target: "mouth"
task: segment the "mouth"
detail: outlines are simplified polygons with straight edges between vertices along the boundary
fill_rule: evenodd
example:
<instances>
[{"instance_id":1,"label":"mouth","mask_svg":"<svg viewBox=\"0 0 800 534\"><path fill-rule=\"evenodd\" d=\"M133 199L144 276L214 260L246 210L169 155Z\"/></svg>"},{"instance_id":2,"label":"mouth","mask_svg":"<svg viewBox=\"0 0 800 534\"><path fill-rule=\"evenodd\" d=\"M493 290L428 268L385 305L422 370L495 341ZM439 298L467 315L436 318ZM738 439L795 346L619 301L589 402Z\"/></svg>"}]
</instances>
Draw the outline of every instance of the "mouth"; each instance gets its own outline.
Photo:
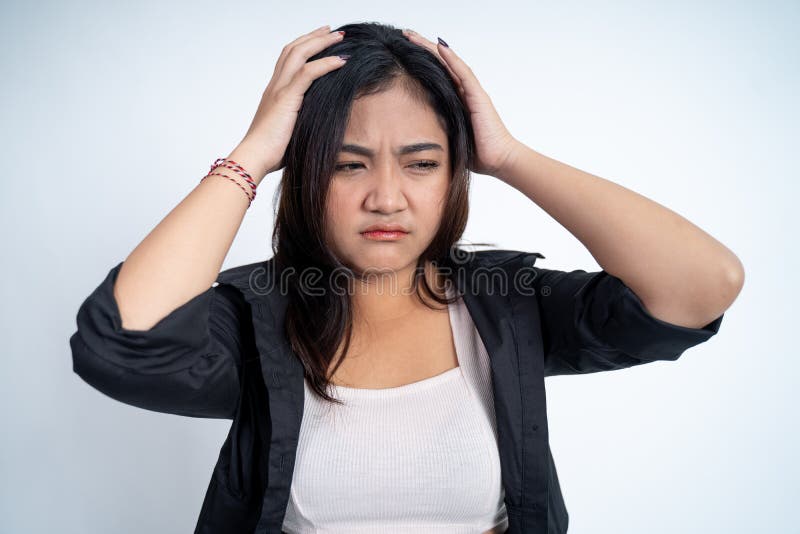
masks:
<instances>
[{"instance_id":1,"label":"mouth","mask_svg":"<svg viewBox=\"0 0 800 534\"><path fill-rule=\"evenodd\" d=\"M409 233L406 227L398 223L390 222L385 222L381 223L376 223L369 226L360 234L367 239L375 241L396 241L401 239Z\"/></svg>"},{"instance_id":2,"label":"mouth","mask_svg":"<svg viewBox=\"0 0 800 534\"><path fill-rule=\"evenodd\" d=\"M373 230L362 232L361 235L367 239L375 241L396 241L401 239L408 235L408 232L396 230Z\"/></svg>"}]
</instances>

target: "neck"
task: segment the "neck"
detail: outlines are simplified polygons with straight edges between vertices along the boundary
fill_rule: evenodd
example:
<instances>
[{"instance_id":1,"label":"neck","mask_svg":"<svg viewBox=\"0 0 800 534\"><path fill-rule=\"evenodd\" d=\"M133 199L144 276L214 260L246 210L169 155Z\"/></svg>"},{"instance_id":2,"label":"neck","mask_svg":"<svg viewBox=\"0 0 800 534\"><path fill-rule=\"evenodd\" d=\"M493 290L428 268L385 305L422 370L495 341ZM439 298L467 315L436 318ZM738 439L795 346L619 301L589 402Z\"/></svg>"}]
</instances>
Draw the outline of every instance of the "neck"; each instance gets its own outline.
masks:
<instances>
[{"instance_id":1,"label":"neck","mask_svg":"<svg viewBox=\"0 0 800 534\"><path fill-rule=\"evenodd\" d=\"M363 323L368 320L370 324L381 322L394 321L404 318L421 309L427 307L416 294L413 288L416 262L400 270L394 270L383 273L372 272L367 278L356 280L352 298L355 324ZM424 269L424 275L428 281L428 285L438 294L444 296L444 278L431 262L425 262ZM421 298L425 298L423 289Z\"/></svg>"}]
</instances>

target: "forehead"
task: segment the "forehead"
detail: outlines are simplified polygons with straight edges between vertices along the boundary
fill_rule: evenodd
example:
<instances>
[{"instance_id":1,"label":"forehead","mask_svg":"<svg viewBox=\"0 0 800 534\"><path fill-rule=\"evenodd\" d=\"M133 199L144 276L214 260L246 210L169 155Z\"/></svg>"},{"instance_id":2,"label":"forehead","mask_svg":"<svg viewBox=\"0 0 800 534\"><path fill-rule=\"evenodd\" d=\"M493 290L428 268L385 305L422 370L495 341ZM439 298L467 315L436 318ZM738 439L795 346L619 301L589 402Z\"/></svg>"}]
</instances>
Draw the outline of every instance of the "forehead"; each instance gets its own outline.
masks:
<instances>
[{"instance_id":1,"label":"forehead","mask_svg":"<svg viewBox=\"0 0 800 534\"><path fill-rule=\"evenodd\" d=\"M439 118L432 107L398 83L384 91L364 96L354 100L345 134L345 142L378 143L385 141L392 143L405 141L412 138L429 138L442 142L446 141L446 133Z\"/></svg>"}]
</instances>

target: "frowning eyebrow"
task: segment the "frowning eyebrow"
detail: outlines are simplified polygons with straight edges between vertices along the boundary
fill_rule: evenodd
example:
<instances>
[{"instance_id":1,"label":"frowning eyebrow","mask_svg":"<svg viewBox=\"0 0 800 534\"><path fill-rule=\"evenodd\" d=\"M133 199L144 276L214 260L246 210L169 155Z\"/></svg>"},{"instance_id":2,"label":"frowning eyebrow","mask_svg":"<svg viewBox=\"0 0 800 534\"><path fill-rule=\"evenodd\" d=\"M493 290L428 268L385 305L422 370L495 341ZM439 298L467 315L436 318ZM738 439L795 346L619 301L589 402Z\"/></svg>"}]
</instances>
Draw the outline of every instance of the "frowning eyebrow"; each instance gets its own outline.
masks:
<instances>
[{"instance_id":1,"label":"frowning eyebrow","mask_svg":"<svg viewBox=\"0 0 800 534\"><path fill-rule=\"evenodd\" d=\"M442 146L436 143L430 142L421 142L403 146L394 151L395 155L400 156L423 151L432 150L438 150L444 152L444 150ZM345 152L363 156L365 157L374 158L375 154L373 150L363 146L355 144L344 144L339 152Z\"/></svg>"}]
</instances>

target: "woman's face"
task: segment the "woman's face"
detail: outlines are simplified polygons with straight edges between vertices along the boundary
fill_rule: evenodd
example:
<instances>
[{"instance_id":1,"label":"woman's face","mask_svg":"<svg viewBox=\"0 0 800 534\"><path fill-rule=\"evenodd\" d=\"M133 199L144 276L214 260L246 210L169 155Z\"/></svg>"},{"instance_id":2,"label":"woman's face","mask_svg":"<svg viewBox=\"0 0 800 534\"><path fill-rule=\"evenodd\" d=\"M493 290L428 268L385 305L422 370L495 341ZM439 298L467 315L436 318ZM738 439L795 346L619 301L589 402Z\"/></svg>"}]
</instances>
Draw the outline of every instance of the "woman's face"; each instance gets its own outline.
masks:
<instances>
[{"instance_id":1,"label":"woman's face","mask_svg":"<svg viewBox=\"0 0 800 534\"><path fill-rule=\"evenodd\" d=\"M353 106L327 199L326 224L328 243L345 264L359 271L390 269L395 272L414 267L418 258L434 237L438 229L450 179L447 137L432 109L411 97L403 87L396 85L389 90L357 99ZM362 233L372 224L400 224L408 232L396 239L384 240L370 239Z\"/></svg>"}]
</instances>

